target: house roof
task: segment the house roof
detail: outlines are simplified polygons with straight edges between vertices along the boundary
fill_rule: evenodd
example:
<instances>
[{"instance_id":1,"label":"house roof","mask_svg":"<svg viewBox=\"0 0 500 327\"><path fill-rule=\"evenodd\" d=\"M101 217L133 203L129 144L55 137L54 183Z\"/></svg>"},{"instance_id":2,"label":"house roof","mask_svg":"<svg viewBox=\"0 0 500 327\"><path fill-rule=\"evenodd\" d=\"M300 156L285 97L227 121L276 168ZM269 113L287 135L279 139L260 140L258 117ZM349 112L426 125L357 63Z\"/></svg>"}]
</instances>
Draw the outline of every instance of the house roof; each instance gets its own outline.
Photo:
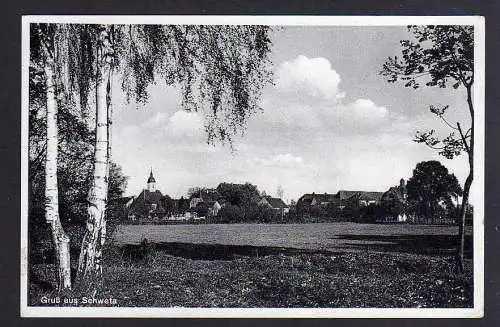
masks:
<instances>
[{"instance_id":1,"label":"house roof","mask_svg":"<svg viewBox=\"0 0 500 327\"><path fill-rule=\"evenodd\" d=\"M352 197L353 196L358 195L363 192L361 191L353 191L343 190L339 190L336 195L336 197L340 199L340 200L344 200Z\"/></svg>"},{"instance_id":2,"label":"house roof","mask_svg":"<svg viewBox=\"0 0 500 327\"><path fill-rule=\"evenodd\" d=\"M150 190L144 189L137 197L134 202L135 204L136 200L138 202L159 203L163 197L162 193L158 190L157 190L153 192L148 191Z\"/></svg>"},{"instance_id":3,"label":"house roof","mask_svg":"<svg viewBox=\"0 0 500 327\"><path fill-rule=\"evenodd\" d=\"M134 199L130 207L131 212L139 214L146 214L150 209L150 204L156 204L157 208L157 212L161 212L161 207L163 206L162 201L164 198L161 192L158 190L151 192L145 189Z\"/></svg>"},{"instance_id":4,"label":"house roof","mask_svg":"<svg viewBox=\"0 0 500 327\"><path fill-rule=\"evenodd\" d=\"M283 209L281 208L286 208L288 207L284 202L283 200L279 198L267 197L266 196L266 201L269 203L272 208L278 208Z\"/></svg>"},{"instance_id":5,"label":"house roof","mask_svg":"<svg viewBox=\"0 0 500 327\"><path fill-rule=\"evenodd\" d=\"M325 193L311 193L307 194L304 194L300 199L299 197L299 201L306 202L310 202L314 199L316 199L321 202L333 202L334 200L335 194Z\"/></svg>"},{"instance_id":6,"label":"house roof","mask_svg":"<svg viewBox=\"0 0 500 327\"><path fill-rule=\"evenodd\" d=\"M380 201L384 192L362 191L351 191L341 190L337 193L336 197L340 199L340 200L344 200L356 197L360 200L371 201Z\"/></svg>"},{"instance_id":7,"label":"house roof","mask_svg":"<svg viewBox=\"0 0 500 327\"><path fill-rule=\"evenodd\" d=\"M361 192L359 198L360 200L373 201L380 201L384 192Z\"/></svg>"},{"instance_id":8,"label":"house roof","mask_svg":"<svg viewBox=\"0 0 500 327\"><path fill-rule=\"evenodd\" d=\"M311 203L314 198L321 203L336 203L339 201L346 200L355 197L359 198L360 200L373 201L379 201L384 193L382 192L353 191L345 190L339 190L336 194L324 193L313 193L305 194L298 200L301 202Z\"/></svg>"},{"instance_id":9,"label":"house roof","mask_svg":"<svg viewBox=\"0 0 500 327\"><path fill-rule=\"evenodd\" d=\"M400 186L392 186L394 187L390 187L388 191L384 192L382 196L382 199L386 199L391 195L401 201L403 200L403 193Z\"/></svg>"},{"instance_id":10,"label":"house roof","mask_svg":"<svg viewBox=\"0 0 500 327\"><path fill-rule=\"evenodd\" d=\"M127 204L130 200L134 198L133 196L129 196L127 197L123 197L112 199L111 198L108 202L109 205L123 205Z\"/></svg>"}]
</instances>

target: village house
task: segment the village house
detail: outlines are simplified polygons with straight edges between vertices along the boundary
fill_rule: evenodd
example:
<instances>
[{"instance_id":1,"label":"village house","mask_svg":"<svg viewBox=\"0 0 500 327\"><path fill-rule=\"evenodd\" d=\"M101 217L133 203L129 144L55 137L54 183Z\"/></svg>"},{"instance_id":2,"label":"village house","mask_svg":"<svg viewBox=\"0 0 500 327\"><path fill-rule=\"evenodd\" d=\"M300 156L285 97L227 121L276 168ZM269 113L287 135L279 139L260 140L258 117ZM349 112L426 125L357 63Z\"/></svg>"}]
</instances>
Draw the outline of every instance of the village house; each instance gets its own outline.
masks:
<instances>
[{"instance_id":1,"label":"village house","mask_svg":"<svg viewBox=\"0 0 500 327\"><path fill-rule=\"evenodd\" d=\"M339 194L340 202L344 207L347 207L353 210L358 210L363 207L366 207L372 205L376 205L380 204L383 192L377 192L355 191L338 191L343 193ZM345 198L340 197L344 193Z\"/></svg>"},{"instance_id":2,"label":"village house","mask_svg":"<svg viewBox=\"0 0 500 327\"><path fill-rule=\"evenodd\" d=\"M405 222L409 221L413 222L430 223L441 223L448 224L456 222L454 216L449 214L452 210L458 210L458 198L451 197L447 199L444 198L439 200L435 209L439 212L434 216L429 217L425 216L419 216L409 208L407 186L404 179L401 179L399 185L391 187L390 189L383 194L381 202L386 214L383 220L387 220L397 222Z\"/></svg>"},{"instance_id":3,"label":"village house","mask_svg":"<svg viewBox=\"0 0 500 327\"><path fill-rule=\"evenodd\" d=\"M203 188L199 190L199 191L192 195L189 204L189 209L191 212L196 213L198 217L215 216L218 214L219 210L225 206L226 202L219 193L216 189Z\"/></svg>"},{"instance_id":4,"label":"village house","mask_svg":"<svg viewBox=\"0 0 500 327\"><path fill-rule=\"evenodd\" d=\"M282 212L286 214L289 210L289 206L281 199L279 198L275 198L268 196L262 198L259 202L259 204L267 207L274 210Z\"/></svg>"},{"instance_id":5,"label":"village house","mask_svg":"<svg viewBox=\"0 0 500 327\"><path fill-rule=\"evenodd\" d=\"M351 211L351 212L360 210L361 208L380 204L383 192L352 191L344 190L339 190L336 194L328 193L314 193L305 194L298 199L296 206L298 213L305 214L309 214L312 209L320 209L327 210L331 213L334 212Z\"/></svg>"},{"instance_id":6,"label":"village house","mask_svg":"<svg viewBox=\"0 0 500 327\"><path fill-rule=\"evenodd\" d=\"M282 220L286 214L288 214L289 210L289 206L281 199L268 196L264 196L258 203L262 206L269 208L276 212L280 213Z\"/></svg>"},{"instance_id":7,"label":"village house","mask_svg":"<svg viewBox=\"0 0 500 327\"><path fill-rule=\"evenodd\" d=\"M229 203L228 201L222 198L221 198L214 202L214 204L209 208L208 215L209 216L213 217L217 216L220 210L228 205Z\"/></svg>"},{"instance_id":8,"label":"village house","mask_svg":"<svg viewBox=\"0 0 500 327\"><path fill-rule=\"evenodd\" d=\"M381 200L383 206L389 210L394 210L394 212L389 212L393 214L393 217L389 217L389 218L398 222L406 222L408 218L407 214L405 209L407 200L407 190L405 180L401 178L399 186L390 187L388 191L383 194Z\"/></svg>"},{"instance_id":9,"label":"village house","mask_svg":"<svg viewBox=\"0 0 500 327\"><path fill-rule=\"evenodd\" d=\"M326 207L328 204L336 202L335 194L325 193L316 193L314 192L309 194L305 194L298 200L296 205L297 211L303 213L307 213L313 207L321 206Z\"/></svg>"}]
</instances>

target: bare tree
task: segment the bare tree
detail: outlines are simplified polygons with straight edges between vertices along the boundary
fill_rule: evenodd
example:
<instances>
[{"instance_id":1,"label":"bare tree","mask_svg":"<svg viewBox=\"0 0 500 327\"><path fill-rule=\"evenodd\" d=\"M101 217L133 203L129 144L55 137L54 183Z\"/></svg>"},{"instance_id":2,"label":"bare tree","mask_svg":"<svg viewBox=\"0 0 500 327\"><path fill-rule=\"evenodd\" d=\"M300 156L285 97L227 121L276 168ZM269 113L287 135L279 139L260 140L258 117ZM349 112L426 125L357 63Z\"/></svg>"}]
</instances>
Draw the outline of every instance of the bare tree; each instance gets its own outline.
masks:
<instances>
[{"instance_id":1,"label":"bare tree","mask_svg":"<svg viewBox=\"0 0 500 327\"><path fill-rule=\"evenodd\" d=\"M284 195L284 190L282 186L283 185L278 185L277 189L276 194L278 198L283 199Z\"/></svg>"}]
</instances>

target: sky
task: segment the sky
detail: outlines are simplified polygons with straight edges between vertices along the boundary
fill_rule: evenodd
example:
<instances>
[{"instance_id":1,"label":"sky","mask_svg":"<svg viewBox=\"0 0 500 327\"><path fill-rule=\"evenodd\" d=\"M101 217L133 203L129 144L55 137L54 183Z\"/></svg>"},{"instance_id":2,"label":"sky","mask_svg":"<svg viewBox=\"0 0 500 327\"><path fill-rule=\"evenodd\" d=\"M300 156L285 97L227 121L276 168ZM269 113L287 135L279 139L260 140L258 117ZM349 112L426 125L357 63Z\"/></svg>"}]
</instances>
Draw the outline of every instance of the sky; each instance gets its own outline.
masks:
<instances>
[{"instance_id":1,"label":"sky","mask_svg":"<svg viewBox=\"0 0 500 327\"><path fill-rule=\"evenodd\" d=\"M465 91L459 90L424 87L417 90L404 87L402 83L389 83L378 73L387 57L400 54L399 41L410 37L405 27L284 27L273 31L271 38L273 43L271 57L275 83L264 90L261 100L263 111L255 114L250 118L245 134L236 140L234 153L227 146L207 144L203 126L203 114L182 111L178 90L160 83L150 88L150 102L138 108L135 104L127 104L118 84L114 85L114 111L112 160L120 164L125 175L129 177L126 195L137 195L145 186L151 167L160 191L173 197L185 196L190 187L215 187L222 182L242 183L250 182L270 195L276 195L277 187L282 185L285 201L296 200L304 193L335 193L339 190L385 191L403 178L408 179L417 163L426 160L440 160L462 183L469 172L465 155L449 160L440 156L433 150L412 141L417 130L435 129L439 135L446 136L450 130L429 111L429 105L450 105L450 120L468 125Z\"/></svg>"}]
</instances>

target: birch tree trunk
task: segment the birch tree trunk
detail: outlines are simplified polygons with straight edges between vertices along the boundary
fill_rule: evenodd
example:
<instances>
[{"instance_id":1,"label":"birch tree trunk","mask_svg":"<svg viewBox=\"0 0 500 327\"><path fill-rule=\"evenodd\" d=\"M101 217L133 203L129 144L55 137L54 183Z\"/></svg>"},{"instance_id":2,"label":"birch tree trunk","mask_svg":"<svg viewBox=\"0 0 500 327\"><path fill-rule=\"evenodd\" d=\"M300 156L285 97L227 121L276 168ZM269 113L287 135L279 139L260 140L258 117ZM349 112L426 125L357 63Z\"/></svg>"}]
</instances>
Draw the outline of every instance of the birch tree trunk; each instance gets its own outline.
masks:
<instances>
[{"instance_id":1,"label":"birch tree trunk","mask_svg":"<svg viewBox=\"0 0 500 327\"><path fill-rule=\"evenodd\" d=\"M65 233L60 221L58 209L58 190L57 167L58 147L57 108L54 71L48 59L44 66L46 78L46 87L47 99L46 112L47 148L45 174L45 192L46 202L45 207L46 221L50 224L55 251L57 273L58 285L58 290L67 289L71 288L70 258L69 243L69 238Z\"/></svg>"},{"instance_id":2,"label":"birch tree trunk","mask_svg":"<svg viewBox=\"0 0 500 327\"><path fill-rule=\"evenodd\" d=\"M112 59L112 52L107 31L101 32L101 42L97 49L98 59L98 73L96 87L96 140L94 156L94 168L92 185L89 191L88 200L88 208L87 229L82 244L79 260L77 275L77 283L79 288L83 290L95 293L102 279L102 252L106 237L106 207L108 188L109 156L108 149L108 136L109 130L108 112L109 108L108 93L112 71L111 61Z\"/></svg>"}]
</instances>

